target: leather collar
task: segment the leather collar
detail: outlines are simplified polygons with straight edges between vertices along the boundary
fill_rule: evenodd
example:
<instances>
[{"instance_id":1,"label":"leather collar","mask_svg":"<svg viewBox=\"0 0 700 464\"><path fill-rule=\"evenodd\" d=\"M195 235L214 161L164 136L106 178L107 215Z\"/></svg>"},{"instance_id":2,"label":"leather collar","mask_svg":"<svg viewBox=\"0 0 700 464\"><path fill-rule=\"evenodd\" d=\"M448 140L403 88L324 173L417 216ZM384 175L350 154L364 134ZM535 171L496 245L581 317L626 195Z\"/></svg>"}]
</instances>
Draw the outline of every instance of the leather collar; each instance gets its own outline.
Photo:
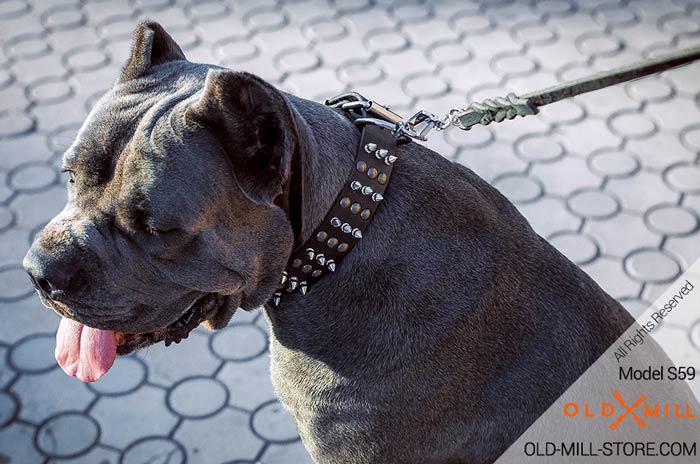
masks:
<instances>
[{"instance_id":1,"label":"leather collar","mask_svg":"<svg viewBox=\"0 0 700 464\"><path fill-rule=\"evenodd\" d=\"M311 236L309 240L294 250L280 280L280 285L272 300L273 306L279 306L285 294L298 292L305 295L315 283L328 274L334 272L356 244L360 241L383 199L385 191L390 179L393 165L396 161L398 140L390 130L376 125L369 124L363 126L353 168L343 188L335 200L330 210Z\"/></svg>"}]
</instances>

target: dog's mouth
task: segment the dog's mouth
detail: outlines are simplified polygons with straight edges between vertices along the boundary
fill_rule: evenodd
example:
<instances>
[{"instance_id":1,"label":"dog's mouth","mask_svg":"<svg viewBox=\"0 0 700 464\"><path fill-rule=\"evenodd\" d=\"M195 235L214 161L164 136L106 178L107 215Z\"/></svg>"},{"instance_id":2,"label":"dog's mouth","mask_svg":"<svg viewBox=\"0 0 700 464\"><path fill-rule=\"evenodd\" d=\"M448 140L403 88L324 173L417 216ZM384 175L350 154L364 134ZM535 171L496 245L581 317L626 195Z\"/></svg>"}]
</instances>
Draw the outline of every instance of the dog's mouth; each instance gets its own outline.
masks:
<instances>
[{"instance_id":1,"label":"dog's mouth","mask_svg":"<svg viewBox=\"0 0 700 464\"><path fill-rule=\"evenodd\" d=\"M162 329L145 333L130 333L92 328L67 317L63 317L57 332L55 358L66 374L77 377L81 380L88 382L96 381L112 368L117 354L123 355L144 347L163 341L168 346L173 343L178 343L189 336L190 332L202 323L207 323L211 326L216 326L212 322L221 316L220 312L226 312L227 296L212 293L207 293L195 300L177 320Z\"/></svg>"}]
</instances>

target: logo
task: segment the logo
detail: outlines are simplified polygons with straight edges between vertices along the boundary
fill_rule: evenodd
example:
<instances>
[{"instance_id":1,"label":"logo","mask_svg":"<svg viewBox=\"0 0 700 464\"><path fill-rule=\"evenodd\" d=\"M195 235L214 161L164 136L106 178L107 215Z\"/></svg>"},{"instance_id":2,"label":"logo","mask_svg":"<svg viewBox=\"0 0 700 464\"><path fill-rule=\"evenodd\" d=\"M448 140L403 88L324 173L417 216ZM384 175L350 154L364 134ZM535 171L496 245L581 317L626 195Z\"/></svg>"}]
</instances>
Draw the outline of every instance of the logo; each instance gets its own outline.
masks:
<instances>
[{"instance_id":1,"label":"logo","mask_svg":"<svg viewBox=\"0 0 700 464\"><path fill-rule=\"evenodd\" d=\"M609 430L615 430L625 421L631 421L644 430L652 420L675 420L695 419L697 417L691 410L690 404L670 403L647 403L647 395L641 395L631 402L626 400L618 390L613 390L612 395L614 401L603 402L596 406L588 403L579 404L574 402L565 404L563 410L564 415L571 418L580 417L587 419L602 417L614 419L609 426Z\"/></svg>"}]
</instances>

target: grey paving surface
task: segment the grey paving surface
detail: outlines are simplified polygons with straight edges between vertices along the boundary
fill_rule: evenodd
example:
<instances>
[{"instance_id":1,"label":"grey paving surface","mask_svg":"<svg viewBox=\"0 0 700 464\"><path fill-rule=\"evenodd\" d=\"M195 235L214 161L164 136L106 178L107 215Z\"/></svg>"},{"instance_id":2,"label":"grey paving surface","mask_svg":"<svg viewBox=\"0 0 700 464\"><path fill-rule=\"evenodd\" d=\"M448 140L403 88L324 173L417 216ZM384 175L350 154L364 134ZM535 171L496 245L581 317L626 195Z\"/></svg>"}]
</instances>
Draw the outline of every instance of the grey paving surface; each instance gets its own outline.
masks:
<instances>
[{"instance_id":1,"label":"grey paving surface","mask_svg":"<svg viewBox=\"0 0 700 464\"><path fill-rule=\"evenodd\" d=\"M167 0L97 1L0 0L0 462L151 463L200 463L235 462L310 463L290 419L277 403L268 378L267 329L259 314L239 314L229 328L214 334L198 330L182 345L166 349L160 345L119 360L105 379L88 386L64 375L53 361L54 336L58 319L35 299L19 264L35 232L63 206L65 181L57 171L58 160L94 101L109 86L128 50L130 35L137 18L147 16L162 22L182 45L189 58L255 72L287 90L317 100L352 88L405 112L423 107L436 113L473 99L529 90L644 57L700 43L700 1L619 1L603 0L390 2L386 1L205 1ZM551 106L538 117L432 137L430 145L449 158L469 166L509 196L539 232L595 278L606 289L636 314L700 255L700 65L693 66ZM700 348L700 314L692 327L666 325L667 334L695 349Z\"/></svg>"}]
</instances>

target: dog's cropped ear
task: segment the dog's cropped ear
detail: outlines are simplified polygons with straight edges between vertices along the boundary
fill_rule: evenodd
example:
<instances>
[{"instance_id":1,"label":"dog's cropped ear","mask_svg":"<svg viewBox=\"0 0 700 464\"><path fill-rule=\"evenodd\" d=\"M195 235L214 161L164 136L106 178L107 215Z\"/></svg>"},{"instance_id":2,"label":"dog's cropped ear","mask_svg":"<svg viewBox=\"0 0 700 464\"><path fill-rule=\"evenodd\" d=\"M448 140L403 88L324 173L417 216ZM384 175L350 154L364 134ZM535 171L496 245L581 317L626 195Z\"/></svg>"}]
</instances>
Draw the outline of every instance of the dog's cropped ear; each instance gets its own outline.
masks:
<instances>
[{"instance_id":1,"label":"dog's cropped ear","mask_svg":"<svg viewBox=\"0 0 700 464\"><path fill-rule=\"evenodd\" d=\"M123 68L119 82L124 82L145 75L151 67L170 61L185 60L185 56L180 47L161 25L154 21L149 20L145 20L139 23L135 31L130 56Z\"/></svg>"},{"instance_id":2,"label":"dog's cropped ear","mask_svg":"<svg viewBox=\"0 0 700 464\"><path fill-rule=\"evenodd\" d=\"M250 199L259 203L273 203L276 197L283 192L283 187L290 176L292 152L296 143L296 125L288 102L278 90L260 78L248 73L217 69L210 69L207 75L201 97L186 110L185 121L188 125L196 124L211 128L214 136L218 138L231 164L235 178L243 191Z\"/></svg>"}]
</instances>

